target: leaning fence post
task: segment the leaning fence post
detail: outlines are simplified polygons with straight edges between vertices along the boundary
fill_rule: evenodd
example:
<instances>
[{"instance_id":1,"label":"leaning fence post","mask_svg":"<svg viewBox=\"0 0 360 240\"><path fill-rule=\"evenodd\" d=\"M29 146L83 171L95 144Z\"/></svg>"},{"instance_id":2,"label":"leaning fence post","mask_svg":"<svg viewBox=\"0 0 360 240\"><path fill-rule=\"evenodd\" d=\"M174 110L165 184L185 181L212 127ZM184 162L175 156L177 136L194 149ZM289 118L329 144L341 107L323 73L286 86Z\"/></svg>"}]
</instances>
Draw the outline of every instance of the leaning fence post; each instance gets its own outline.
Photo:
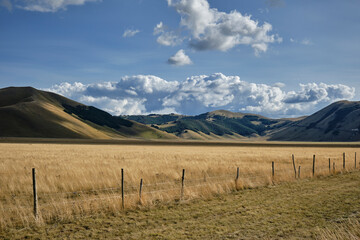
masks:
<instances>
[{"instance_id":1,"label":"leaning fence post","mask_svg":"<svg viewBox=\"0 0 360 240\"><path fill-rule=\"evenodd\" d=\"M36 172L35 168L32 168L32 172L33 186L33 194L34 214L36 221L38 218L38 199L37 195L36 180Z\"/></svg>"},{"instance_id":2,"label":"leaning fence post","mask_svg":"<svg viewBox=\"0 0 360 240\"><path fill-rule=\"evenodd\" d=\"M124 171L122 167L121 172L121 189L122 205L122 209L124 209Z\"/></svg>"},{"instance_id":3,"label":"leaning fence post","mask_svg":"<svg viewBox=\"0 0 360 240\"><path fill-rule=\"evenodd\" d=\"M237 173L235 181L235 189L238 190L238 186L239 172L239 167L237 167Z\"/></svg>"},{"instance_id":4,"label":"leaning fence post","mask_svg":"<svg viewBox=\"0 0 360 240\"><path fill-rule=\"evenodd\" d=\"M296 175L296 169L294 157L294 154L292 154L292 159L294 170L295 176L295 180L296 178L297 173Z\"/></svg>"},{"instance_id":5,"label":"leaning fence post","mask_svg":"<svg viewBox=\"0 0 360 240\"><path fill-rule=\"evenodd\" d=\"M274 184L274 176L275 172L274 167L274 161L272 161L272 181Z\"/></svg>"},{"instance_id":6,"label":"leaning fence post","mask_svg":"<svg viewBox=\"0 0 360 240\"><path fill-rule=\"evenodd\" d=\"M183 169L182 172L182 180L181 195L181 199L183 199L184 191L184 183L185 173L185 169Z\"/></svg>"},{"instance_id":7,"label":"leaning fence post","mask_svg":"<svg viewBox=\"0 0 360 240\"><path fill-rule=\"evenodd\" d=\"M343 170L345 170L345 151L343 154Z\"/></svg>"},{"instance_id":8,"label":"leaning fence post","mask_svg":"<svg viewBox=\"0 0 360 240\"><path fill-rule=\"evenodd\" d=\"M300 179L300 174L301 166L299 166L298 169L298 179Z\"/></svg>"},{"instance_id":9,"label":"leaning fence post","mask_svg":"<svg viewBox=\"0 0 360 240\"><path fill-rule=\"evenodd\" d=\"M139 196L139 203L142 204L142 189L143 185L143 181L142 177L140 181Z\"/></svg>"},{"instance_id":10,"label":"leaning fence post","mask_svg":"<svg viewBox=\"0 0 360 240\"><path fill-rule=\"evenodd\" d=\"M313 165L312 174L314 178L315 172L315 155L313 155Z\"/></svg>"}]
</instances>

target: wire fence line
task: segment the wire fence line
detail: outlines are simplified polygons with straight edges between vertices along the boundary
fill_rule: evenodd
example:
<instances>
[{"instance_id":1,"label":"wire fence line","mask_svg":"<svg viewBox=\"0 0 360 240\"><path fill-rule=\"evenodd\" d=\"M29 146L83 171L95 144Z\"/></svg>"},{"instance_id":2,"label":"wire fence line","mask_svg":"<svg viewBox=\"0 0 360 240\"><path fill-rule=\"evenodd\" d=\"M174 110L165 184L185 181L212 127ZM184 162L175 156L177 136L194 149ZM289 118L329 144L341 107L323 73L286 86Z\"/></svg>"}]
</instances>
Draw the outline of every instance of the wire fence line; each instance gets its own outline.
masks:
<instances>
[{"instance_id":1,"label":"wire fence line","mask_svg":"<svg viewBox=\"0 0 360 240\"><path fill-rule=\"evenodd\" d=\"M120 191L122 187L111 187L107 188L103 188L86 190L76 190L64 192L49 192L39 193L39 197L44 196L65 195L69 195L90 194L105 192L109 192ZM217 176L210 177L205 175L203 178L191 179L186 179L187 184L200 181L205 182L214 183L221 182L218 180L223 180L227 181L234 180L236 176L233 174L229 174L225 175ZM182 180L173 180L175 181L161 182L157 182L149 184L143 184L143 187L154 187L166 185L172 185L179 184ZM256 174L240 174L238 179L256 179L260 177L266 178L270 177L257 172ZM22 194L14 193L9 196L13 199L27 199L33 197L32 193ZM276 170L276 175L280 175L280 174L284 173L288 175L293 174L293 170ZM126 184L127 189L131 189L136 190L140 186L133 184ZM319 170L329 170L329 167L318 167L318 166L314 169ZM313 169L310 167L303 167L300 169L304 171ZM7 200L8 198L2 197L0 200ZM332 165L330 170L333 170Z\"/></svg>"},{"instance_id":2,"label":"wire fence line","mask_svg":"<svg viewBox=\"0 0 360 240\"><path fill-rule=\"evenodd\" d=\"M53 207L69 205L80 208L82 203L86 202L90 203L98 201L103 201L115 199L121 200L124 209L124 199L131 197L141 201L143 195L168 194L175 194L182 200L185 194L189 194L188 190L206 187L211 187L213 190L221 188L238 190L238 184L247 184L246 180L256 184L274 184L274 181L281 181L282 177L293 177L295 171L295 179L311 177L316 175L331 174L338 172L350 171L354 169L354 165L349 165L345 168L345 156L344 154L343 164L339 165L334 169L334 160L338 163L340 158L335 158L329 159L329 165L322 163L321 165L315 164L315 155L312 168L309 164L303 166L297 165L293 169L291 165L282 163L279 168L272 162L272 170L266 171L265 170L251 171L247 169L240 171L237 167L237 174L227 174L215 176L210 176L205 173L203 177L186 179L184 176L185 170L184 168L182 177L168 181L144 183L141 181L140 185L132 182L125 182L123 176L122 170L122 183L118 186L84 190L44 192L37 194L35 189L33 194L29 193L10 193L8 197L0 197L0 203L11 203L17 207L0 207L0 212L12 212L16 213L23 212L31 213L33 209L36 218L40 212ZM33 197L34 201L34 207L31 206ZM299 172L301 168L301 175ZM26 202L20 200L27 200ZM30 205L24 205L25 203Z\"/></svg>"},{"instance_id":3,"label":"wire fence line","mask_svg":"<svg viewBox=\"0 0 360 240\"><path fill-rule=\"evenodd\" d=\"M104 188L85 190L76 190L64 192L47 192L39 193L39 197L45 196L66 195L94 194L98 193L107 192L121 191L121 186L115 187ZM225 175L208 177L210 176L204 176L203 178L189 179L185 180L187 184L201 181L205 182L213 183L222 182L218 180L221 180L227 181L234 180L236 176L233 174L229 174ZM175 180L173 181L161 182L157 182L149 184L143 184L143 187L154 187L166 185L171 185L180 184L182 180ZM260 173L252 174L239 174L239 180L244 179L251 179L266 178L270 177ZM27 199L33 197L32 193L22 194L14 193L9 196L13 199ZM293 170L276 170L276 176L284 173L288 175L293 174ZM137 190L140 186L133 184L126 184L127 189ZM329 170L329 167L320 167L318 166L314 169L319 170ZM313 168L310 167L303 167L300 169L307 172ZM0 199L1 200L7 200L9 199L4 197ZM330 171L333 171L333 166L331 166ZM167 189L173 189L172 187Z\"/></svg>"},{"instance_id":4,"label":"wire fence line","mask_svg":"<svg viewBox=\"0 0 360 240\"><path fill-rule=\"evenodd\" d=\"M108 196L92 198L80 199L69 201L60 201L42 204L41 203L41 208L47 207L49 206L60 205L75 204L83 202L91 202L101 200L119 199L122 198L122 195L108 195ZM148 191L141 192L144 194L149 194L166 192L173 191L180 191L180 187L173 187L171 188L162 189L158 190ZM207 183L203 184L187 185L187 188L195 188L199 187L208 186L210 185L210 183ZM126 193L124 196L126 197L131 196L138 196L138 193ZM32 207L28 206L19 206L20 208L29 210ZM15 208L9 208L5 209L1 209L1 211L14 210L18 210ZM230 181L234 179L232 179L227 179L227 181ZM217 183L221 183L221 181L219 182L215 182Z\"/></svg>"},{"instance_id":5,"label":"wire fence line","mask_svg":"<svg viewBox=\"0 0 360 240\"><path fill-rule=\"evenodd\" d=\"M74 196L82 194L94 194L106 192L114 192L121 191L121 187L111 187L109 188L103 188L87 190L78 190L63 192L50 192L38 193L38 198L45 197L64 195ZM208 182L208 184L202 184L207 185L219 182L232 180L233 182L235 175L230 175L225 175L213 177L208 177L193 179L186 179L186 184L190 184L202 181L203 182ZM180 184L182 180L178 180L171 182L160 182L148 184L143 184L143 187L155 187L167 185L173 185ZM26 194L10 194L11 199L30 199L34 196L30 193ZM244 178L249 179L253 179L264 176L260 174L254 175L247 175L241 175L240 179ZM137 185L130 185L126 184L126 189L136 190L140 187ZM3 196L0 200L9 200L9 198L4 198ZM166 188L169 189L175 189L173 188ZM155 192L156 190L152 191Z\"/></svg>"}]
</instances>

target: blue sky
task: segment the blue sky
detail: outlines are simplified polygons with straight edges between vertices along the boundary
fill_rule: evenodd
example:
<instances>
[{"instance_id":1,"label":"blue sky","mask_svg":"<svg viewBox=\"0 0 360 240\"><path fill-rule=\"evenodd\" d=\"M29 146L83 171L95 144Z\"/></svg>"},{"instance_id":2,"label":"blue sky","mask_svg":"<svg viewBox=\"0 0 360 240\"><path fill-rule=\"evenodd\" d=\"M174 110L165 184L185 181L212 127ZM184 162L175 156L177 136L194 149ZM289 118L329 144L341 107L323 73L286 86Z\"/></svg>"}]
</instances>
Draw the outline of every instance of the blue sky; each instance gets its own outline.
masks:
<instances>
[{"instance_id":1,"label":"blue sky","mask_svg":"<svg viewBox=\"0 0 360 240\"><path fill-rule=\"evenodd\" d=\"M185 114L196 114L217 109L257 113L273 117L288 117L309 114L334 101L342 99L360 100L360 2L356 0L341 1L329 0L241 0L62 0L0 0L0 87L17 86L31 86L56 92L81 102L101 108L113 114L138 114L175 112Z\"/></svg>"}]
</instances>

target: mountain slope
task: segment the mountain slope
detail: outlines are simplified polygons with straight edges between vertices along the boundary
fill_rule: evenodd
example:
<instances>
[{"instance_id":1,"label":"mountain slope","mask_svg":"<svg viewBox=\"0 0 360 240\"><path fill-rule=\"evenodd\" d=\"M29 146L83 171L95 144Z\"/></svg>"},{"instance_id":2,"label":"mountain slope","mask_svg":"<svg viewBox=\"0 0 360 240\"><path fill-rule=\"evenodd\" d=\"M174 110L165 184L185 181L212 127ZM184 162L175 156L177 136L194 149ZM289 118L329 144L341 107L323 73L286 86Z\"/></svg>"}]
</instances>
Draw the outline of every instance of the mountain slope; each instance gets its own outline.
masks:
<instances>
[{"instance_id":1,"label":"mountain slope","mask_svg":"<svg viewBox=\"0 0 360 240\"><path fill-rule=\"evenodd\" d=\"M340 101L330 105L310 116L294 119L270 119L259 115L238 113L221 110L206 113L196 116L188 116L172 114L167 115L129 116L115 117L106 112L91 106L87 106L50 92L40 91L30 87L19 88L12 87L0 89L0 137L76 138L108 139L117 138L173 139L177 137L185 139L212 140L233 140L245 139L283 141L360 141L360 102Z\"/></svg>"},{"instance_id":2,"label":"mountain slope","mask_svg":"<svg viewBox=\"0 0 360 240\"><path fill-rule=\"evenodd\" d=\"M279 128L290 123L292 121L284 119L282 120L269 119L259 115L251 114L235 113L223 110L210 112L196 116L187 116L171 114L169 115L156 115L154 114L146 116L124 116L125 118L141 122L162 130L176 135L182 138L197 139L220 139L224 138L229 139L242 139L246 137L253 137L266 136L269 131Z\"/></svg>"},{"instance_id":3,"label":"mountain slope","mask_svg":"<svg viewBox=\"0 0 360 240\"><path fill-rule=\"evenodd\" d=\"M102 139L132 137L141 138L173 138L173 136L135 122L112 116L105 112L96 108L87 106L50 92L40 91L30 87L12 87L8 88L0 89L0 137L34 137L57 138L97 138Z\"/></svg>"},{"instance_id":4,"label":"mountain slope","mask_svg":"<svg viewBox=\"0 0 360 240\"><path fill-rule=\"evenodd\" d=\"M360 102L340 101L332 104L304 119L293 123L271 136L270 140L291 141L360 141L360 135L359 131L360 127Z\"/></svg>"}]
</instances>

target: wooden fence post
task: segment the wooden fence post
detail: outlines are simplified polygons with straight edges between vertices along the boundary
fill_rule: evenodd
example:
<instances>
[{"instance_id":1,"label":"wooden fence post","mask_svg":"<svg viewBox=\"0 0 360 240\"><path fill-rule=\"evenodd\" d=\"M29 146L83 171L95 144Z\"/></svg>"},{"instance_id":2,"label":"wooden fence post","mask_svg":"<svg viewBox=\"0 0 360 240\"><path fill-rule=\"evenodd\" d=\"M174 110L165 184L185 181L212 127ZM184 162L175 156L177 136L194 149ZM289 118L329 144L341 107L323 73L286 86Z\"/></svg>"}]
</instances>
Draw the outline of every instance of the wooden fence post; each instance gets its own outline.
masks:
<instances>
[{"instance_id":1,"label":"wooden fence post","mask_svg":"<svg viewBox=\"0 0 360 240\"><path fill-rule=\"evenodd\" d=\"M32 168L32 172L33 188L33 194L34 214L35 220L39 219L38 218L38 200L36 184L36 172L35 168Z\"/></svg>"},{"instance_id":2,"label":"wooden fence post","mask_svg":"<svg viewBox=\"0 0 360 240\"><path fill-rule=\"evenodd\" d=\"M356 156L356 151L355 154L355 170L356 168L356 159L357 161Z\"/></svg>"},{"instance_id":3,"label":"wooden fence post","mask_svg":"<svg viewBox=\"0 0 360 240\"><path fill-rule=\"evenodd\" d=\"M185 173L185 169L183 169L182 172L182 179L181 194L181 198L179 199L183 199L184 191L184 185Z\"/></svg>"},{"instance_id":4,"label":"wooden fence post","mask_svg":"<svg viewBox=\"0 0 360 240\"><path fill-rule=\"evenodd\" d=\"M295 180L297 175L296 173L296 169L294 157L294 154L292 154L292 159L294 170L295 176Z\"/></svg>"},{"instance_id":5,"label":"wooden fence post","mask_svg":"<svg viewBox=\"0 0 360 240\"><path fill-rule=\"evenodd\" d=\"M313 167L312 172L314 178L315 172L315 160L316 156L314 154L313 157Z\"/></svg>"},{"instance_id":6,"label":"wooden fence post","mask_svg":"<svg viewBox=\"0 0 360 240\"><path fill-rule=\"evenodd\" d=\"M301 166L299 166L298 169L298 179L300 179L300 174Z\"/></svg>"},{"instance_id":7,"label":"wooden fence post","mask_svg":"<svg viewBox=\"0 0 360 240\"><path fill-rule=\"evenodd\" d=\"M274 161L272 161L272 181L274 184L274 178L275 172L274 165Z\"/></svg>"},{"instance_id":8,"label":"wooden fence post","mask_svg":"<svg viewBox=\"0 0 360 240\"><path fill-rule=\"evenodd\" d=\"M142 177L140 181L139 196L139 203L142 204L142 189L143 185L143 181Z\"/></svg>"},{"instance_id":9,"label":"wooden fence post","mask_svg":"<svg viewBox=\"0 0 360 240\"><path fill-rule=\"evenodd\" d=\"M123 211L125 209L124 204L124 171L122 167L121 172L121 193L122 203L122 207Z\"/></svg>"},{"instance_id":10,"label":"wooden fence post","mask_svg":"<svg viewBox=\"0 0 360 240\"><path fill-rule=\"evenodd\" d=\"M333 172L335 175L335 162L333 162Z\"/></svg>"},{"instance_id":11,"label":"wooden fence post","mask_svg":"<svg viewBox=\"0 0 360 240\"><path fill-rule=\"evenodd\" d=\"M345 151L343 154L343 170L345 170Z\"/></svg>"},{"instance_id":12,"label":"wooden fence post","mask_svg":"<svg viewBox=\"0 0 360 240\"><path fill-rule=\"evenodd\" d=\"M329 157L329 173L331 173L331 161Z\"/></svg>"},{"instance_id":13,"label":"wooden fence post","mask_svg":"<svg viewBox=\"0 0 360 240\"><path fill-rule=\"evenodd\" d=\"M237 167L237 173L235 181L235 189L238 190L238 186L239 172L239 167Z\"/></svg>"}]
</instances>

